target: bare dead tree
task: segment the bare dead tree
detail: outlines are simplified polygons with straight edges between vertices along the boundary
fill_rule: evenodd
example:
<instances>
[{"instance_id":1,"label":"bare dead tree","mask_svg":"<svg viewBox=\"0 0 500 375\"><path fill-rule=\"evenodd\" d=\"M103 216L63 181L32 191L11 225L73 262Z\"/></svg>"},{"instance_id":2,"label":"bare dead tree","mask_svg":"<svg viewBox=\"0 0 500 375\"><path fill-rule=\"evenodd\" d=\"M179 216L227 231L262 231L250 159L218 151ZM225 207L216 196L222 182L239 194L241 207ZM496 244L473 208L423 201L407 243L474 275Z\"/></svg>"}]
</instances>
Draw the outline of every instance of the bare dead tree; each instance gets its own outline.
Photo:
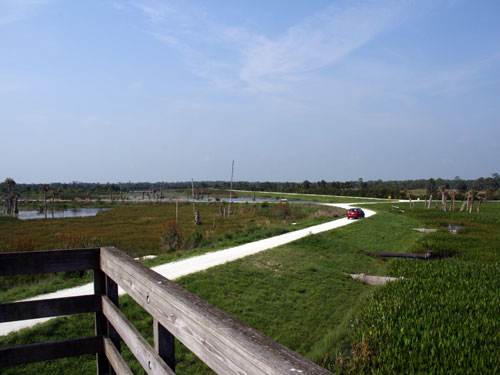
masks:
<instances>
[{"instance_id":1,"label":"bare dead tree","mask_svg":"<svg viewBox=\"0 0 500 375\"><path fill-rule=\"evenodd\" d=\"M442 208L444 212L447 212L447 195L446 190L444 185L440 187L440 190L442 198Z\"/></svg>"},{"instance_id":2,"label":"bare dead tree","mask_svg":"<svg viewBox=\"0 0 500 375\"><path fill-rule=\"evenodd\" d=\"M480 210L482 202L485 200L485 197L481 196L479 199L477 210L477 213L480 213Z\"/></svg>"},{"instance_id":3,"label":"bare dead tree","mask_svg":"<svg viewBox=\"0 0 500 375\"><path fill-rule=\"evenodd\" d=\"M407 196L409 200L410 204L410 208L414 208L414 204L412 200L411 192L407 192Z\"/></svg>"},{"instance_id":4,"label":"bare dead tree","mask_svg":"<svg viewBox=\"0 0 500 375\"><path fill-rule=\"evenodd\" d=\"M473 209L474 201L474 195L472 192L471 196L471 200L469 209L469 213L472 213Z\"/></svg>"},{"instance_id":5,"label":"bare dead tree","mask_svg":"<svg viewBox=\"0 0 500 375\"><path fill-rule=\"evenodd\" d=\"M460 212L464 212L462 211L466 210L466 208L468 204L468 197L466 202L465 200L462 204L461 209L460 207Z\"/></svg>"},{"instance_id":6,"label":"bare dead tree","mask_svg":"<svg viewBox=\"0 0 500 375\"><path fill-rule=\"evenodd\" d=\"M179 206L177 198L176 200L176 225L178 228L179 214Z\"/></svg>"},{"instance_id":7,"label":"bare dead tree","mask_svg":"<svg viewBox=\"0 0 500 375\"><path fill-rule=\"evenodd\" d=\"M195 203L194 188L194 181L192 177L192 193L193 209L193 213L196 214Z\"/></svg>"},{"instance_id":8,"label":"bare dead tree","mask_svg":"<svg viewBox=\"0 0 500 375\"><path fill-rule=\"evenodd\" d=\"M429 200L428 209L430 209L432 204L432 197L433 199L432 194L430 194Z\"/></svg>"}]
</instances>

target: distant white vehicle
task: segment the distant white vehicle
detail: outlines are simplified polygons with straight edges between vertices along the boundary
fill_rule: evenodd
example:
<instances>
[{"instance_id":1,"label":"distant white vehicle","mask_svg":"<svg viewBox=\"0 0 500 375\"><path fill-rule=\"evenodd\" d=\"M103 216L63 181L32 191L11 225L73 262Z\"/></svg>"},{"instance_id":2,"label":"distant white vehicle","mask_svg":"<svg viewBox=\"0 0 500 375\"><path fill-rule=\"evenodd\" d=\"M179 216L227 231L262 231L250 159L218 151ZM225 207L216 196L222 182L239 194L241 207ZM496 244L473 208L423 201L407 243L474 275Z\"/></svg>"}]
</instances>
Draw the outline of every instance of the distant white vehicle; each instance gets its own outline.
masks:
<instances>
[{"instance_id":1,"label":"distant white vehicle","mask_svg":"<svg viewBox=\"0 0 500 375\"><path fill-rule=\"evenodd\" d=\"M281 198L280 201L282 202L286 202L289 200L285 198Z\"/></svg>"}]
</instances>

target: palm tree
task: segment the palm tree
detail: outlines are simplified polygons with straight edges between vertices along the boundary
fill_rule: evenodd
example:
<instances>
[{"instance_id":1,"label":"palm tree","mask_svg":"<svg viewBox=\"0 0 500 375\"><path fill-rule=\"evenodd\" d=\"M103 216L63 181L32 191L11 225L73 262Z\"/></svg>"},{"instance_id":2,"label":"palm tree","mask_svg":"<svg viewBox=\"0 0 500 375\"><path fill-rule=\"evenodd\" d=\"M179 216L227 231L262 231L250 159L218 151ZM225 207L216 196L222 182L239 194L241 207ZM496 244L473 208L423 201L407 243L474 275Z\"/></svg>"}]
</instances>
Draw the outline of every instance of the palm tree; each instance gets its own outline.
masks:
<instances>
[{"instance_id":1,"label":"palm tree","mask_svg":"<svg viewBox=\"0 0 500 375\"><path fill-rule=\"evenodd\" d=\"M10 198L14 200L14 214L19 214L18 203L18 198L20 197L20 193L18 191L14 191L12 194L12 198Z\"/></svg>"},{"instance_id":2,"label":"palm tree","mask_svg":"<svg viewBox=\"0 0 500 375\"><path fill-rule=\"evenodd\" d=\"M4 184L6 184L8 188L8 192L9 196L10 196L13 186L17 185L16 184L15 180L11 178L6 178L4 182Z\"/></svg>"},{"instance_id":3,"label":"palm tree","mask_svg":"<svg viewBox=\"0 0 500 375\"><path fill-rule=\"evenodd\" d=\"M46 184L44 184L40 186L40 191L41 191L43 195L44 207L44 211L46 214L47 209L46 196L46 194L49 190L49 186Z\"/></svg>"},{"instance_id":4,"label":"palm tree","mask_svg":"<svg viewBox=\"0 0 500 375\"><path fill-rule=\"evenodd\" d=\"M12 194L12 189L16 184L15 180L11 178L6 178L4 182L5 185L7 185L8 191L6 198L5 196L5 200L7 207L7 213L10 214L12 213L12 207L14 198Z\"/></svg>"},{"instance_id":5,"label":"palm tree","mask_svg":"<svg viewBox=\"0 0 500 375\"><path fill-rule=\"evenodd\" d=\"M7 208L7 214L11 214L12 210L12 204L11 195L9 194L4 197Z\"/></svg>"},{"instance_id":6,"label":"palm tree","mask_svg":"<svg viewBox=\"0 0 500 375\"><path fill-rule=\"evenodd\" d=\"M55 201L56 196L56 192L54 191L52 191L51 199L52 201L51 210L53 214Z\"/></svg>"},{"instance_id":7,"label":"palm tree","mask_svg":"<svg viewBox=\"0 0 500 375\"><path fill-rule=\"evenodd\" d=\"M63 199L62 198L63 191L63 187L61 186L59 186L56 191L56 193L58 197L59 200Z\"/></svg>"}]
</instances>

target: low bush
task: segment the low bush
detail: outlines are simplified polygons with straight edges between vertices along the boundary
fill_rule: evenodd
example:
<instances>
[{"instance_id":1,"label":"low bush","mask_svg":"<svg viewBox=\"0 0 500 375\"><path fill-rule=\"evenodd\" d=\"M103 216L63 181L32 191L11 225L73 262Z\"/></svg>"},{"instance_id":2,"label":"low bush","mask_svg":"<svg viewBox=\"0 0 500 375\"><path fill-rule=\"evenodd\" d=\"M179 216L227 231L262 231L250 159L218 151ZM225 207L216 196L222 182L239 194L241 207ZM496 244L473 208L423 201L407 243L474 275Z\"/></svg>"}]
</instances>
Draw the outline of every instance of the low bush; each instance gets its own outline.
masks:
<instances>
[{"instance_id":1,"label":"low bush","mask_svg":"<svg viewBox=\"0 0 500 375\"><path fill-rule=\"evenodd\" d=\"M159 246L159 250L163 252L172 252L180 245L182 241L180 233L179 234L177 223L174 221L170 221L164 224L162 233L160 237Z\"/></svg>"}]
</instances>

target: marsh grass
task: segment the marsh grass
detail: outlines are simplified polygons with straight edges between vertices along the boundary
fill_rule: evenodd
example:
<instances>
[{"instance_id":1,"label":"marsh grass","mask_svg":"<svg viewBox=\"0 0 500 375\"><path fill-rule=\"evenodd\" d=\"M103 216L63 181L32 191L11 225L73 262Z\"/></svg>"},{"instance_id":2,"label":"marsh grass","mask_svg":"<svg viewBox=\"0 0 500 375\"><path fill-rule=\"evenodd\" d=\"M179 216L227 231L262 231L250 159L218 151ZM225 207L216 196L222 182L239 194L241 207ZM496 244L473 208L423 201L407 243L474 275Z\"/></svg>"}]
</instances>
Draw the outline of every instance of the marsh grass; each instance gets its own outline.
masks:
<instances>
[{"instance_id":1,"label":"marsh grass","mask_svg":"<svg viewBox=\"0 0 500 375\"><path fill-rule=\"evenodd\" d=\"M445 212L434 209L427 210L422 207L411 209L406 205L377 207L386 212L393 211L397 216L416 219L424 226L441 230L421 237L411 247L411 251L432 251L448 259L429 261L396 261L391 263L389 273L395 276L405 276L404 280L393 283L376 291L358 316L352 322L350 351L338 356L327 365L338 373L373 374L411 373L420 374L456 373L461 374L500 374L500 253L500 204L496 202L486 202L479 212ZM461 226L457 234L448 233L448 224ZM365 348L365 355L360 355L360 347Z\"/></svg>"},{"instance_id":2,"label":"marsh grass","mask_svg":"<svg viewBox=\"0 0 500 375\"><path fill-rule=\"evenodd\" d=\"M161 255L158 259L146 263L151 266L261 239L331 220L332 216L343 215L344 211L338 208L328 207L323 208L315 205L246 204L233 205L234 214L229 217L218 216L223 203L212 203L196 204L202 219L202 225L193 225L193 208L191 204L179 204L179 223L175 226L175 204L149 204L145 205L131 204L120 205L111 210L102 212L94 217L30 220L23 221L12 218L0 218L0 250L5 251L25 251L60 248L68 249L107 246L114 246L134 257L152 254ZM88 273L26 275L0 278L0 302L8 302L54 291L66 286L71 287L89 282ZM174 223L178 236L177 244L172 248L165 245L165 226Z\"/></svg>"}]
</instances>

